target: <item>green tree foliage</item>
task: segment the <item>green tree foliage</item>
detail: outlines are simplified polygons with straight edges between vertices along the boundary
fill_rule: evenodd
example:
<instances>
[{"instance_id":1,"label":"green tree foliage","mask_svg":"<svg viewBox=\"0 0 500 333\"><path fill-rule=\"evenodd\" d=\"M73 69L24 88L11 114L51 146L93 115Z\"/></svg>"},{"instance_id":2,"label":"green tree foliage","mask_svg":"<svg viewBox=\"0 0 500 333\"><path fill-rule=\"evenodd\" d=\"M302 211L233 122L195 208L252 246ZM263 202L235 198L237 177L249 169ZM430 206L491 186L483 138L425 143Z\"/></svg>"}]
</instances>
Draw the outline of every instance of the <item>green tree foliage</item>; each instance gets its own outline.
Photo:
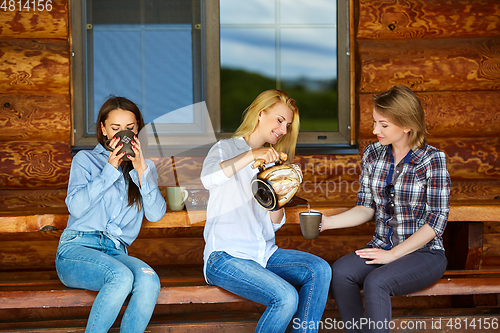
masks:
<instances>
[{"instance_id":1,"label":"green tree foliage","mask_svg":"<svg viewBox=\"0 0 500 333\"><path fill-rule=\"evenodd\" d=\"M311 84L304 80L299 80L295 82L282 82L281 89L289 93L291 97L295 99L301 116L301 131L337 131L337 82L325 83L320 87L310 88ZM222 128L222 132L233 132L241 123L243 111L248 107L256 96L264 90L276 88L276 81L262 75L241 70L221 68L221 106Z\"/></svg>"}]
</instances>

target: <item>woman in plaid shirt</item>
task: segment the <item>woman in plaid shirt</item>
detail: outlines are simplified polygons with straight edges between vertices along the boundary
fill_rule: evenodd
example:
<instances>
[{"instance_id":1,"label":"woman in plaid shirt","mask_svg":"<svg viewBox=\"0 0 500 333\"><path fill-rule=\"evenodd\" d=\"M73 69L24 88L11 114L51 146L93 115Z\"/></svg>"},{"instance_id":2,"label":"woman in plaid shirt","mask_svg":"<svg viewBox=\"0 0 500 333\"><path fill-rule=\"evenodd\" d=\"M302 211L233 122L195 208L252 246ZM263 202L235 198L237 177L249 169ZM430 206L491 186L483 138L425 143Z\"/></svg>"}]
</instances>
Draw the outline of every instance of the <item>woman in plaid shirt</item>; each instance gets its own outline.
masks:
<instances>
[{"instance_id":1,"label":"woman in plaid shirt","mask_svg":"<svg viewBox=\"0 0 500 333\"><path fill-rule=\"evenodd\" d=\"M368 222L375 216L376 228L373 238L365 247L341 258L332 265L332 291L347 332L389 332L391 327L391 296L404 295L424 288L434 283L444 274L447 264L443 244L442 235L447 223L449 208L450 180L446 167L445 154L433 147L426 144L426 132L423 109L418 99L410 89L404 86L396 86L385 92L373 97L374 104L373 117L373 133L379 140L365 147L361 164L360 187L355 207L344 213L323 218L322 230L352 227ZM364 290L365 312L363 317L363 304L360 292L361 284Z\"/></svg>"}]
</instances>

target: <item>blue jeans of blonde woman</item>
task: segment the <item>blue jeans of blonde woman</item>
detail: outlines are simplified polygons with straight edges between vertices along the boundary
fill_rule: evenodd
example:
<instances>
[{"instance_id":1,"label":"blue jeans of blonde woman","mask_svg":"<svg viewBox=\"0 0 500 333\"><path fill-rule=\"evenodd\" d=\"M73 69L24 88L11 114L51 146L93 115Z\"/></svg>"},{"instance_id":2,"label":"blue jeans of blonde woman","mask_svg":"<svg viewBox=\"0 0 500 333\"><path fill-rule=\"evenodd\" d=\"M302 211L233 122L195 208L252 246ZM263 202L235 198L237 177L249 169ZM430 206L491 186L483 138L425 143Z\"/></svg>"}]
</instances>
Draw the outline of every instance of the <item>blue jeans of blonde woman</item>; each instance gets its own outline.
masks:
<instances>
[{"instance_id":1,"label":"blue jeans of blonde woman","mask_svg":"<svg viewBox=\"0 0 500 333\"><path fill-rule=\"evenodd\" d=\"M139 259L127 255L126 248L122 245L118 250L112 241L101 232L84 232L65 230L61 236L57 252L56 267L58 275L63 284L69 287L99 291L92 307L85 332L99 333L108 331L116 319L126 298L131 294L127 308L121 321L120 332L144 332L152 315L160 289L159 278L152 268Z\"/></svg>"},{"instance_id":2,"label":"blue jeans of blonde woman","mask_svg":"<svg viewBox=\"0 0 500 333\"><path fill-rule=\"evenodd\" d=\"M332 291L347 333L362 332L390 332L391 325L391 296L399 296L420 290L431 285L442 277L446 269L447 261L443 250L433 250L422 248L384 265L366 264L367 259L360 258L355 253L351 253L337 260L332 266ZM363 318L363 302L360 292L360 286L363 286L365 313Z\"/></svg>"},{"instance_id":3,"label":"blue jeans of blonde woman","mask_svg":"<svg viewBox=\"0 0 500 333\"><path fill-rule=\"evenodd\" d=\"M331 277L331 270L329 265L325 260L308 253L294 250L278 249L270 258L265 268L254 261L234 257L223 251L212 252L207 262L206 273L207 280L210 284L218 286L242 297L267 306L257 325L255 332L264 332L268 333L285 332L290 322L292 332L317 332L318 323L321 319L326 304Z\"/></svg>"}]
</instances>

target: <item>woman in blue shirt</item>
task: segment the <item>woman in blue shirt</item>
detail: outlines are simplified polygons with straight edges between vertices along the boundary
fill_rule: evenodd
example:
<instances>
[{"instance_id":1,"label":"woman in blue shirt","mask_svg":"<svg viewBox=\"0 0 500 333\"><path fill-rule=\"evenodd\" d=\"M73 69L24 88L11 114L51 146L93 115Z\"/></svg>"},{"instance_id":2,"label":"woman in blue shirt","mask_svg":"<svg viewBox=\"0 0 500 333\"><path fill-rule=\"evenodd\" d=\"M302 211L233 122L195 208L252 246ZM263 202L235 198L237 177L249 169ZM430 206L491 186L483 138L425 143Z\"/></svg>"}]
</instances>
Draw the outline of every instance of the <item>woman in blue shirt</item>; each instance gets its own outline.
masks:
<instances>
[{"instance_id":1,"label":"woman in blue shirt","mask_svg":"<svg viewBox=\"0 0 500 333\"><path fill-rule=\"evenodd\" d=\"M402 295L423 289L437 281L444 273L447 265L442 238L447 222L449 209L450 179L446 166L445 154L432 146L426 144L426 129L423 109L418 99L410 89L404 86L396 86L385 92L373 97L374 104L373 117L373 133L379 141L366 146L362 157L360 183L356 206L348 211L334 216L323 217L322 230L350 227L369 222L375 214L376 228L373 238L365 247L341 258L332 265L332 291L347 332L389 332L391 328L391 296ZM363 286L365 313L363 318L363 303L360 293L359 285Z\"/></svg>"},{"instance_id":2,"label":"woman in blue shirt","mask_svg":"<svg viewBox=\"0 0 500 333\"><path fill-rule=\"evenodd\" d=\"M70 214L66 228L61 236L57 252L56 267L60 280L68 287L93 290L99 292L93 304L87 324L86 332L107 332L116 319L127 296L132 294L122 319L120 332L144 332L153 312L160 289L159 278L153 269L142 261L127 254L127 249L137 237L144 217L153 222L160 220L165 214L166 204L157 186L158 177L154 163L143 156L140 143L136 136L132 147L136 157L128 156L130 161L126 162L121 159L125 153L118 153L122 146L117 144L120 139L113 136L118 132L124 130L130 130L137 134L145 125L139 109L134 103L124 97L111 97L101 107L97 120L97 139L99 143L91 152L83 150L77 153L72 162L67 194L66 203ZM110 153L103 146L107 138L114 138L108 143L114 150Z\"/></svg>"},{"instance_id":3,"label":"woman in blue shirt","mask_svg":"<svg viewBox=\"0 0 500 333\"><path fill-rule=\"evenodd\" d=\"M285 222L284 209L270 212L257 204L253 197L250 184L258 170L250 167L254 160L261 159L268 163L276 162L279 158L278 151L287 153L290 161L293 160L299 127L299 116L295 101L282 91L276 90L269 90L260 94L247 109L242 123L231 139L221 140L212 147L204 161L201 177L202 183L210 192L207 210L207 220L204 231L205 244L204 257L205 264L204 271L207 282L225 289L235 294L267 306L257 325L256 332L284 332L292 320L292 332L317 332L325 306L330 282L331 271L327 262L320 258L311 254L295 250L279 249L275 244L275 233Z\"/></svg>"}]
</instances>

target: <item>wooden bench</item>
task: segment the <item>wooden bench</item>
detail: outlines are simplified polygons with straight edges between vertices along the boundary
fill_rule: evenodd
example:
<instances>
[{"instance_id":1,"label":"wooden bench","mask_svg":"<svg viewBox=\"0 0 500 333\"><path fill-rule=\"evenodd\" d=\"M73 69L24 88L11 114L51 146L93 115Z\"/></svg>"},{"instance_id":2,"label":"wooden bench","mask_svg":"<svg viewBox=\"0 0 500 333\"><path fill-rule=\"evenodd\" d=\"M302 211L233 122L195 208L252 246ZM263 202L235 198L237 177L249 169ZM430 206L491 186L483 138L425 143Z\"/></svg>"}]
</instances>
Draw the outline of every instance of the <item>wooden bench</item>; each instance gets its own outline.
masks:
<instances>
[{"instance_id":1,"label":"wooden bench","mask_svg":"<svg viewBox=\"0 0 500 333\"><path fill-rule=\"evenodd\" d=\"M425 289L402 297L431 296L494 295L500 293L500 270L479 270L483 244L483 221L498 221L500 214L500 205L495 202L485 204L453 205L451 211L445 239L449 262L449 269L437 283ZM241 309L242 313L226 319L223 326L233 329L236 322L241 322L237 331L253 330L258 319L258 313L263 307L239 297L220 288L207 285L203 277L201 263L155 267L160 277L162 288L157 302L158 306L182 307L191 306L192 311L197 311L196 305L214 307L230 303L231 307L222 307L223 311L212 315L213 319L208 327L220 327L221 321L217 319L228 315L224 309ZM0 329L13 328L13 313L17 310L28 310L61 309L90 308L97 292L68 288L61 284L54 269L23 269L17 270L12 268L0 273ZM0 217L0 234L56 232L58 236L66 225L67 213ZM175 228L194 229L202 230L204 222L204 212L168 212L161 221L154 223L145 221L143 228L147 230L159 230ZM16 329L29 328L31 333L34 327L51 325L55 326L66 325L61 332L74 324L81 328L85 325L84 317L70 324L65 320L55 322L51 320L42 324L32 319L24 323L16 323ZM298 233L298 211L305 211L304 207L287 208L287 223L290 227L286 232ZM339 213L349 208L338 207L314 207L328 215ZM329 299L326 312L338 317L334 301ZM150 327L163 327L174 324L155 319ZM317 243L321 246L322 233L318 239L310 241L300 239L306 246ZM495 310L488 309L488 314L500 314L500 307ZM43 327L35 332L45 332ZM279 246L287 247L285 243ZM248 312L255 314L249 316ZM202 237L198 232L197 237Z\"/></svg>"}]
</instances>

